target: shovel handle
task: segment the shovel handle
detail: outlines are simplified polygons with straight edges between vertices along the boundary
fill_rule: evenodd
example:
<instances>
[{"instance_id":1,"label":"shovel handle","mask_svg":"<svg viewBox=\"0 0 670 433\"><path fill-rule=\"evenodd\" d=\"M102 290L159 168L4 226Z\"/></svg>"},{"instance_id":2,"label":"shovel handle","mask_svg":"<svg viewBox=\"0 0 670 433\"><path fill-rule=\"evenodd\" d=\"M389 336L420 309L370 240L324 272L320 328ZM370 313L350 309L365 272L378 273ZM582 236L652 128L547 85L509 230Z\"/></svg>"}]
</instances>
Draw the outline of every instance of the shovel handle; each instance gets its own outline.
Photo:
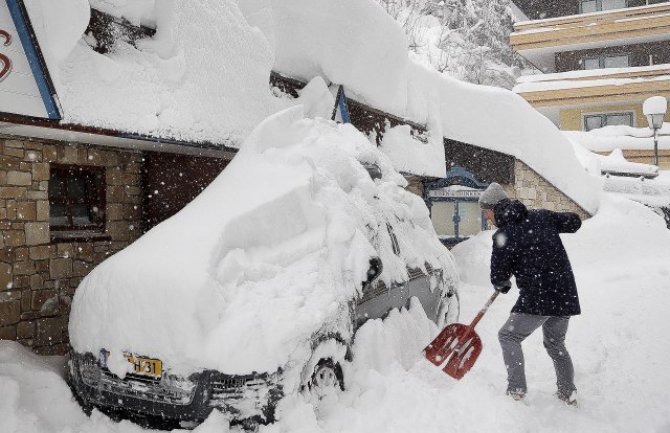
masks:
<instances>
[{"instance_id":1,"label":"shovel handle","mask_svg":"<svg viewBox=\"0 0 670 433\"><path fill-rule=\"evenodd\" d=\"M474 328L482 318L487 311L491 305L495 300L499 294L500 293L496 290L491 296L483 307L473 320L469 326L470 330L474 329Z\"/></svg>"}]
</instances>

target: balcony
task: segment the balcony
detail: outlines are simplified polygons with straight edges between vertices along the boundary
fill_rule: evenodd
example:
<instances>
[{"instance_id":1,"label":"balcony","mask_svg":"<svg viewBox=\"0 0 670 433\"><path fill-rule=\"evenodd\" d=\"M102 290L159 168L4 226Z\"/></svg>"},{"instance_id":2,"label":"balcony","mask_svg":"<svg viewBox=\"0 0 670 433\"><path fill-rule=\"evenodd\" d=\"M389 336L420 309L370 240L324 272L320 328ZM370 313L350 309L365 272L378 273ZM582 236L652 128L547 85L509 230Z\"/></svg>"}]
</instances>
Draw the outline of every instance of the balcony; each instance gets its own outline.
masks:
<instances>
[{"instance_id":1,"label":"balcony","mask_svg":"<svg viewBox=\"0 0 670 433\"><path fill-rule=\"evenodd\" d=\"M519 22L514 25L514 32L510 37L510 43L514 49L542 70L550 72L554 71L554 56L555 52L589 49L593 48L670 40L670 3L660 3L660 4L554 18Z\"/></svg>"},{"instance_id":2,"label":"balcony","mask_svg":"<svg viewBox=\"0 0 670 433\"><path fill-rule=\"evenodd\" d=\"M570 106L605 104L610 104L618 102L640 102L650 96L670 94L670 64L652 66L629 68L605 69L525 76L519 78L518 83L514 90L535 107Z\"/></svg>"}]
</instances>

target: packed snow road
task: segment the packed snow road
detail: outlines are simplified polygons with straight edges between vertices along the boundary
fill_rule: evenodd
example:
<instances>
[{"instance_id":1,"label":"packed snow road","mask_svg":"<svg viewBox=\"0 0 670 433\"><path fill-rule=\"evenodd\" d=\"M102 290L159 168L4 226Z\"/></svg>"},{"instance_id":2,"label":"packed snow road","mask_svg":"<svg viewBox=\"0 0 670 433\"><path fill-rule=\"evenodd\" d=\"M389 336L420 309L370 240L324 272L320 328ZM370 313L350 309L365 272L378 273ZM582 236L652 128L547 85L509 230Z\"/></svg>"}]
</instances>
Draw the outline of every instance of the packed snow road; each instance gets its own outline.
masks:
<instances>
[{"instance_id":1,"label":"packed snow road","mask_svg":"<svg viewBox=\"0 0 670 433\"><path fill-rule=\"evenodd\" d=\"M370 320L359 332L347 391L335 399L322 402L317 412L304 397L287 397L280 406L278 423L260 428L261 433L302 432L459 432L611 432L670 433L670 376L667 372L670 325L668 288L670 284L670 233L659 218L640 205L606 199L599 214L587 222L577 234L564 237L577 277L583 314L571 320L567 343L575 364L580 408L566 407L553 396L555 389L553 367L543 348L540 333L534 334L524 344L530 393L523 404L505 397L505 376L496 335L517 296L515 290L498 299L477 329L485 346L475 368L460 382L453 381L420 357L421 348L437 331L419 307L393 314L383 322ZM80 410L62 378L62 358L38 358L13 342L0 342L0 431L4 433L90 432L123 433L144 431L130 422L115 423L96 411L89 419ZM484 233L455 249L464 282L461 291L463 321L468 321L490 293L486 278L491 233ZM199 433L232 431L223 415L216 413L195 430Z\"/></svg>"}]
</instances>

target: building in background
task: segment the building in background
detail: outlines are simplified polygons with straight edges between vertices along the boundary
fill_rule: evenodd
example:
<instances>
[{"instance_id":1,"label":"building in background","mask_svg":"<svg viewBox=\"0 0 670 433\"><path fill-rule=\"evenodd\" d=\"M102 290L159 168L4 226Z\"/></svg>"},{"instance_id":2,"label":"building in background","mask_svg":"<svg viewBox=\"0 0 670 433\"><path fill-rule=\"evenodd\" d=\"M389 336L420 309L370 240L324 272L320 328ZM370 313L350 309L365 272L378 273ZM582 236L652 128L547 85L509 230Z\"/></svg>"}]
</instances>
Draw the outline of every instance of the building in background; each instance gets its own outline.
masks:
<instances>
[{"instance_id":1,"label":"building in background","mask_svg":"<svg viewBox=\"0 0 670 433\"><path fill-rule=\"evenodd\" d=\"M654 0L578 0L555 2L528 0L514 0L519 16L509 39L513 49L536 67L541 72L536 75L521 76L514 90L563 130L576 131L591 131L605 126L620 125L636 128L647 128L647 121L642 111L642 101L652 96L670 97L670 2ZM632 145L623 149L626 158L640 162L653 162L653 141L645 138L643 146L638 140L628 140ZM670 167L670 140L661 144L661 166Z\"/></svg>"}]
</instances>

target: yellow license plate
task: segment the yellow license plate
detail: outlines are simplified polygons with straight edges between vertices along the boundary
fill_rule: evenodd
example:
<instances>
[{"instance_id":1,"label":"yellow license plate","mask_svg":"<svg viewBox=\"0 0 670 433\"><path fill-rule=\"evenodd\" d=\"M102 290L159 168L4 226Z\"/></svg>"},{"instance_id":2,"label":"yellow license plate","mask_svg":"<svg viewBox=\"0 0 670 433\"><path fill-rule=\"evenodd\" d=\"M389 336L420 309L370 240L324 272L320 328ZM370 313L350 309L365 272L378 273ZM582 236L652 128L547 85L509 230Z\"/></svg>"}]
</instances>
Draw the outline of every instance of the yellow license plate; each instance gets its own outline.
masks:
<instances>
[{"instance_id":1,"label":"yellow license plate","mask_svg":"<svg viewBox=\"0 0 670 433\"><path fill-rule=\"evenodd\" d=\"M162 374L162 361L155 359L141 357L137 357L132 355L126 354L126 357L129 363L132 364L134 374L146 376L156 377L160 377Z\"/></svg>"}]
</instances>

